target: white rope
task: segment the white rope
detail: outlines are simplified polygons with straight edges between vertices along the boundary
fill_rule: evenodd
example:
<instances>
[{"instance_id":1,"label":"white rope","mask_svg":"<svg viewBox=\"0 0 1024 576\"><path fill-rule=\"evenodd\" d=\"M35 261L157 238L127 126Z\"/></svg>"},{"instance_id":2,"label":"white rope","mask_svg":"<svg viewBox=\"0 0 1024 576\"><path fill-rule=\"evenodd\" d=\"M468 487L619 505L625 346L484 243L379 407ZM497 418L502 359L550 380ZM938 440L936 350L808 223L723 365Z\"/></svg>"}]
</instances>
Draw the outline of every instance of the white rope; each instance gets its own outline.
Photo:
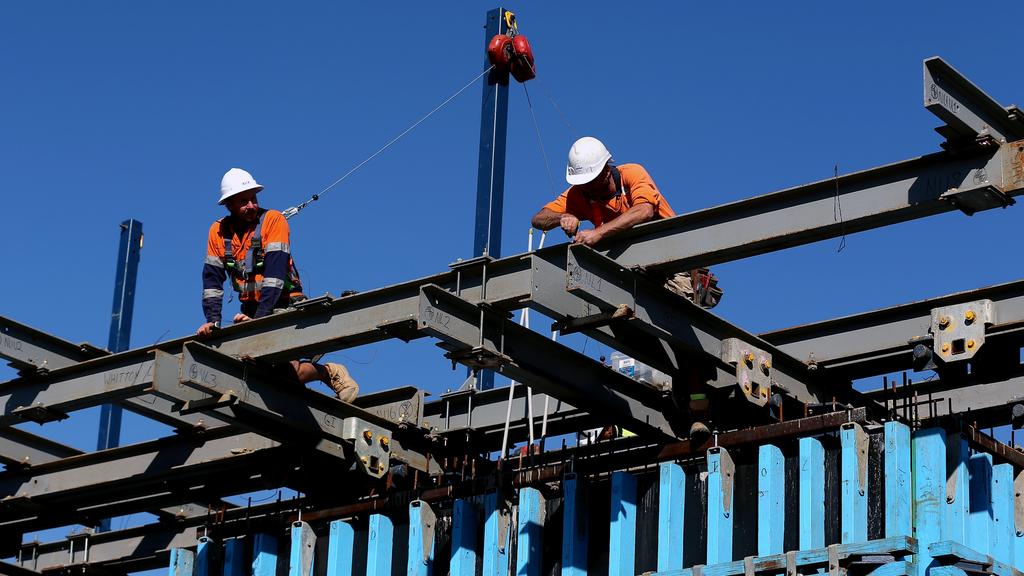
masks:
<instances>
[{"instance_id":1,"label":"white rope","mask_svg":"<svg viewBox=\"0 0 1024 576\"><path fill-rule=\"evenodd\" d=\"M514 399L514 392L516 381L512 379L509 386L509 395L507 403L506 416L502 442L501 454L499 459L503 459L506 457L509 431L511 417L512 403ZM519 324L525 327L529 327L529 321L528 308L523 308L521 312ZM534 230L531 226L528 233L528 253L533 251L533 236ZM531 429L530 433L532 446L532 418L531 421ZM544 235L542 233L541 247L543 244Z\"/></svg>"},{"instance_id":2,"label":"white rope","mask_svg":"<svg viewBox=\"0 0 1024 576\"><path fill-rule=\"evenodd\" d=\"M492 65L476 76L451 96L390 141L321 191L297 206L286 209L282 214L287 218L294 216L314 201L318 199L343 181L371 160L380 154L454 99L471 86L479 79L494 69Z\"/></svg>"}]
</instances>

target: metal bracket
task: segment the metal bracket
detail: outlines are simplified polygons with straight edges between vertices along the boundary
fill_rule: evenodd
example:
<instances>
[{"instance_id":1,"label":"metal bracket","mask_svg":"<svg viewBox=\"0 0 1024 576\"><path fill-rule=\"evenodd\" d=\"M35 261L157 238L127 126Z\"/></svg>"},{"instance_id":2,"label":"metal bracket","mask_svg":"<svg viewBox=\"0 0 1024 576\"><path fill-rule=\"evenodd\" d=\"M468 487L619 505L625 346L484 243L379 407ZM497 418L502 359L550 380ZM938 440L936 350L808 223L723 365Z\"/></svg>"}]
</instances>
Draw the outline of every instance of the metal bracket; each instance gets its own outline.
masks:
<instances>
[{"instance_id":1,"label":"metal bracket","mask_svg":"<svg viewBox=\"0 0 1024 576\"><path fill-rule=\"evenodd\" d=\"M981 186L965 189L952 188L941 194L940 199L950 202L965 214L971 216L976 212L996 208L1003 208L1015 204L1015 200L1000 190L995 186L987 184Z\"/></svg>"},{"instance_id":2,"label":"metal bracket","mask_svg":"<svg viewBox=\"0 0 1024 576\"><path fill-rule=\"evenodd\" d=\"M789 551L785 553L785 576L798 576L798 572L796 558L796 551Z\"/></svg>"},{"instance_id":3,"label":"metal bracket","mask_svg":"<svg viewBox=\"0 0 1024 576\"><path fill-rule=\"evenodd\" d=\"M754 561L755 556L746 556L743 560L743 570L744 576L755 576Z\"/></svg>"},{"instance_id":4,"label":"metal bracket","mask_svg":"<svg viewBox=\"0 0 1024 576\"><path fill-rule=\"evenodd\" d=\"M842 430L854 429L855 438L855 446L857 459L858 473L858 489L860 495L865 495L867 486L868 458L868 450L870 439L868 434L859 423L851 422L841 425Z\"/></svg>"},{"instance_id":5,"label":"metal bracket","mask_svg":"<svg viewBox=\"0 0 1024 576\"><path fill-rule=\"evenodd\" d=\"M735 367L737 384L744 398L756 406L762 407L767 404L771 394L772 376L772 355L755 347L751 346L736 338L723 339L720 357L725 362Z\"/></svg>"},{"instance_id":6,"label":"metal bracket","mask_svg":"<svg viewBox=\"0 0 1024 576\"><path fill-rule=\"evenodd\" d=\"M984 343L986 326L996 322L994 303L990 300L984 299L932 309L932 321L930 329L934 339L933 348L936 356L946 363L972 359Z\"/></svg>"},{"instance_id":7,"label":"metal bracket","mask_svg":"<svg viewBox=\"0 0 1024 576\"><path fill-rule=\"evenodd\" d=\"M409 505L420 508L420 517L422 541L422 560L424 565L428 565L435 536L436 516L427 502L420 500L415 500Z\"/></svg>"},{"instance_id":8,"label":"metal bracket","mask_svg":"<svg viewBox=\"0 0 1024 576\"><path fill-rule=\"evenodd\" d=\"M839 544L832 544L827 547L828 563L828 572L830 576L840 576L842 573L839 563Z\"/></svg>"},{"instance_id":9,"label":"metal bracket","mask_svg":"<svg viewBox=\"0 0 1024 576\"><path fill-rule=\"evenodd\" d=\"M564 335L602 327L618 321L631 319L635 317L635 312L627 305L621 304L614 311L604 312L582 317L574 318L566 318L565 320L554 322L551 326L553 331L558 331Z\"/></svg>"},{"instance_id":10,"label":"metal bracket","mask_svg":"<svg viewBox=\"0 0 1024 576\"><path fill-rule=\"evenodd\" d=\"M375 425L356 417L350 417L343 420L341 436L346 439L352 441L357 460L361 468L369 475L376 478L381 478L390 466L390 454L391 432L384 428Z\"/></svg>"},{"instance_id":11,"label":"metal bracket","mask_svg":"<svg viewBox=\"0 0 1024 576\"><path fill-rule=\"evenodd\" d=\"M185 415L213 410L235 404L239 399L237 395L234 391L229 391L218 396L212 396L202 399L185 401L180 408L179 413Z\"/></svg>"},{"instance_id":12,"label":"metal bracket","mask_svg":"<svg viewBox=\"0 0 1024 576\"><path fill-rule=\"evenodd\" d=\"M464 365L474 370L479 370L483 369L497 371L503 366L513 362L512 358L504 354L489 350L484 347L478 346L470 349L448 352L444 356L453 361Z\"/></svg>"},{"instance_id":13,"label":"metal bracket","mask_svg":"<svg viewBox=\"0 0 1024 576\"><path fill-rule=\"evenodd\" d=\"M508 545L508 538L511 522L511 512L506 505L498 509L498 548L500 553L505 553Z\"/></svg>"},{"instance_id":14,"label":"metal bracket","mask_svg":"<svg viewBox=\"0 0 1024 576\"><path fill-rule=\"evenodd\" d=\"M733 496L735 472L735 464L728 451L724 448L716 446L708 449L708 454L720 454L719 470L721 475L723 501L723 511L726 517L731 516L731 507Z\"/></svg>"},{"instance_id":15,"label":"metal bracket","mask_svg":"<svg viewBox=\"0 0 1024 576\"><path fill-rule=\"evenodd\" d=\"M12 411L12 415L20 418L23 420L34 422L41 425L46 423L58 421L68 418L68 414L41 404L27 406L19 406Z\"/></svg>"}]
</instances>

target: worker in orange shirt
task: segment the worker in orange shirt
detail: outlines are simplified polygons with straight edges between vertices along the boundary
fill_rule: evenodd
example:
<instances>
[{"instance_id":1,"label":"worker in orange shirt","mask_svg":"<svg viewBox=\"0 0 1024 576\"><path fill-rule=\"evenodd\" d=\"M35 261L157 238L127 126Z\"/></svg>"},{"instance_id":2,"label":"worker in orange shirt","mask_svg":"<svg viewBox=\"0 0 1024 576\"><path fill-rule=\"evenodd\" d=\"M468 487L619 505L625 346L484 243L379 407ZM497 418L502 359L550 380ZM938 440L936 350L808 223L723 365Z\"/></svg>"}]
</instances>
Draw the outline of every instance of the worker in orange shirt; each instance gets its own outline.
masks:
<instances>
[{"instance_id":1,"label":"worker in orange shirt","mask_svg":"<svg viewBox=\"0 0 1024 576\"><path fill-rule=\"evenodd\" d=\"M289 224L279 211L260 208L257 195L263 189L247 171L232 167L222 178L219 204L226 207L229 214L211 225L203 271L203 291L202 306L206 321L197 331L199 336L208 336L220 325L223 300L223 283L230 277L232 286L239 295L241 310L233 319L236 323L266 316L279 309L285 309L305 299L297 270L290 254ZM293 361L275 366L275 375L300 386L315 380L321 380L331 388L342 401L351 402L358 394L358 385L343 365L334 363L320 364L308 361Z\"/></svg>"},{"instance_id":2,"label":"worker in orange shirt","mask_svg":"<svg viewBox=\"0 0 1024 576\"><path fill-rule=\"evenodd\" d=\"M601 141L592 137L584 137L577 140L570 149L566 171L566 179L570 187L555 199L544 206L532 219L532 226L545 231L559 226L575 243L591 246L644 222L673 217L675 213L643 166L636 164L614 165L611 154ZM671 291L704 308L713 308L723 296L715 278L706 268L669 275L664 281L664 286ZM696 374L687 375L687 387L690 391L689 408L694 421L690 435L708 433L707 425L700 422L709 409L700 376ZM580 229L580 222L586 220L594 224L592 229Z\"/></svg>"}]
</instances>

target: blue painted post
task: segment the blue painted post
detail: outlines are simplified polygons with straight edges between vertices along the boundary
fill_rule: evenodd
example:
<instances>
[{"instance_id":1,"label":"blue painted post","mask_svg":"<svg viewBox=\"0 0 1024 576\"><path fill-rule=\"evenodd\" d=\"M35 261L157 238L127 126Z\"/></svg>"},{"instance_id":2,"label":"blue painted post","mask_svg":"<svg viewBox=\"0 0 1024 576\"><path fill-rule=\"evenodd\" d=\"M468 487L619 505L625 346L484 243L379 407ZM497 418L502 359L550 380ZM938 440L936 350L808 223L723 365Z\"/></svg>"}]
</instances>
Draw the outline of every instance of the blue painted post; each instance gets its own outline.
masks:
<instances>
[{"instance_id":1,"label":"blue painted post","mask_svg":"<svg viewBox=\"0 0 1024 576\"><path fill-rule=\"evenodd\" d=\"M485 520L482 576L508 576L509 559L508 552L510 538L510 520L507 512L501 509L498 504L498 496L495 492L486 496L485 501Z\"/></svg>"},{"instance_id":2,"label":"blue painted post","mask_svg":"<svg viewBox=\"0 0 1024 576\"><path fill-rule=\"evenodd\" d=\"M252 576L276 576L278 543L276 537L265 533L255 534L253 547Z\"/></svg>"},{"instance_id":3,"label":"blue painted post","mask_svg":"<svg viewBox=\"0 0 1024 576\"><path fill-rule=\"evenodd\" d=\"M543 547L544 499L538 490L531 488L523 488L519 491L517 566L516 572L517 576L540 576L543 564L542 553Z\"/></svg>"},{"instance_id":4,"label":"blue painted post","mask_svg":"<svg viewBox=\"0 0 1024 576\"><path fill-rule=\"evenodd\" d=\"M708 449L707 458L708 473L707 552L707 565L731 561L733 544L733 496L734 464L726 449L718 447Z\"/></svg>"},{"instance_id":5,"label":"blue painted post","mask_svg":"<svg viewBox=\"0 0 1024 576\"><path fill-rule=\"evenodd\" d=\"M899 422L891 421L884 424L885 450L885 486L884 491L886 508L885 513L885 537L890 538L902 536L912 536L911 500L912 496L911 467L911 440L909 427Z\"/></svg>"},{"instance_id":6,"label":"blue painted post","mask_svg":"<svg viewBox=\"0 0 1024 576\"><path fill-rule=\"evenodd\" d=\"M218 543L205 536L199 539L196 553L195 568L196 576L214 576L217 572L215 563L219 556L219 547Z\"/></svg>"},{"instance_id":7,"label":"blue painted post","mask_svg":"<svg viewBox=\"0 0 1024 576\"><path fill-rule=\"evenodd\" d=\"M993 466L992 487L993 528L991 547L991 554L995 560L1011 566L1014 562L1015 534L1014 524L1013 481L1013 464L1004 463Z\"/></svg>"},{"instance_id":8,"label":"blue painted post","mask_svg":"<svg viewBox=\"0 0 1024 576\"><path fill-rule=\"evenodd\" d=\"M947 474L945 506L945 526L946 530L942 535L943 540L950 540L963 543L967 542L970 513L970 486L968 464L970 455L966 439L958 432L951 432L946 435L947 457Z\"/></svg>"},{"instance_id":9,"label":"blue painted post","mask_svg":"<svg viewBox=\"0 0 1024 576\"><path fill-rule=\"evenodd\" d=\"M825 509L824 505L825 491L824 460L825 454L823 445L818 439L806 437L799 440L799 459L800 463L799 478L799 507L800 525L799 546L801 550L821 548L825 546L824 526L825 520Z\"/></svg>"},{"instance_id":10,"label":"blue painted post","mask_svg":"<svg viewBox=\"0 0 1024 576\"><path fill-rule=\"evenodd\" d=\"M636 516L637 486L635 477L627 472L613 472L611 479L611 500L610 521L609 576L635 576Z\"/></svg>"},{"instance_id":11,"label":"blue painted post","mask_svg":"<svg viewBox=\"0 0 1024 576\"><path fill-rule=\"evenodd\" d=\"M291 529L289 564L289 576L313 576L314 564L314 556L316 541L316 536L311 527L306 522L298 521L292 524Z\"/></svg>"},{"instance_id":12,"label":"blue painted post","mask_svg":"<svg viewBox=\"0 0 1024 576\"><path fill-rule=\"evenodd\" d=\"M245 541L241 538L235 538L226 541L224 547L224 564L223 572L224 576L243 576L247 570L244 561Z\"/></svg>"},{"instance_id":13,"label":"blue painted post","mask_svg":"<svg viewBox=\"0 0 1024 576\"><path fill-rule=\"evenodd\" d=\"M686 476L681 466L672 462L664 462L659 467L659 498L658 561L657 568L659 572L683 569L683 550L685 507Z\"/></svg>"},{"instance_id":14,"label":"blue painted post","mask_svg":"<svg viewBox=\"0 0 1024 576\"><path fill-rule=\"evenodd\" d=\"M366 572L367 576L390 576L392 572L392 562L394 530L392 521L388 516L380 514L372 514L369 519L367 567Z\"/></svg>"},{"instance_id":15,"label":"blue painted post","mask_svg":"<svg viewBox=\"0 0 1024 576\"><path fill-rule=\"evenodd\" d=\"M471 503L461 499L454 501L450 571L450 576L475 576L477 559L476 540L476 513Z\"/></svg>"},{"instance_id":16,"label":"blue painted post","mask_svg":"<svg viewBox=\"0 0 1024 576\"><path fill-rule=\"evenodd\" d=\"M759 447L758 484L758 555L762 556L783 553L783 539L785 527L785 461L781 449L772 445L763 445Z\"/></svg>"},{"instance_id":17,"label":"blue painted post","mask_svg":"<svg viewBox=\"0 0 1024 576\"><path fill-rule=\"evenodd\" d=\"M170 556L168 576L194 576L195 553L189 549L179 548L173 548L170 552Z\"/></svg>"},{"instance_id":18,"label":"blue painted post","mask_svg":"<svg viewBox=\"0 0 1024 576\"><path fill-rule=\"evenodd\" d=\"M913 435L914 465L914 495L915 515L914 519L918 548L916 567L918 576L927 576L930 568L938 565L928 552L930 544L941 540L944 515L942 504L945 499L946 461L945 430L938 428L931 428L918 431Z\"/></svg>"},{"instance_id":19,"label":"blue painted post","mask_svg":"<svg viewBox=\"0 0 1024 576\"><path fill-rule=\"evenodd\" d=\"M968 521L969 529L966 542L968 547L981 554L990 554L990 541L992 537L993 514L991 489L992 485L992 458L990 454L979 453L971 456L968 465L969 472L970 512Z\"/></svg>"},{"instance_id":20,"label":"blue painted post","mask_svg":"<svg viewBox=\"0 0 1024 576\"><path fill-rule=\"evenodd\" d=\"M436 516L428 504L420 499L410 503L409 512L409 539L407 571L408 576L431 576L433 572L434 548L434 534L436 523Z\"/></svg>"},{"instance_id":21,"label":"blue painted post","mask_svg":"<svg viewBox=\"0 0 1024 576\"><path fill-rule=\"evenodd\" d=\"M867 541L867 474L869 437L859 423L846 423L840 429L841 453L841 535L840 542L844 544Z\"/></svg>"},{"instance_id":22,"label":"blue painted post","mask_svg":"<svg viewBox=\"0 0 1024 576\"><path fill-rule=\"evenodd\" d=\"M574 474L569 474L563 482L563 526L562 549L562 567L561 576L587 576L587 552L588 520L587 507L583 497L583 490Z\"/></svg>"},{"instance_id":23,"label":"blue painted post","mask_svg":"<svg viewBox=\"0 0 1024 576\"><path fill-rule=\"evenodd\" d=\"M355 531L353 526L347 522L340 520L330 522L327 568L327 576L352 576L353 570ZM376 576L370 570L368 565L367 576Z\"/></svg>"},{"instance_id":24,"label":"blue painted post","mask_svg":"<svg viewBox=\"0 0 1024 576\"><path fill-rule=\"evenodd\" d=\"M1017 473L1014 482L1014 528L1013 532L1014 538L1014 567L1018 570L1024 571L1024 524L1024 485L1024 470Z\"/></svg>"}]
</instances>

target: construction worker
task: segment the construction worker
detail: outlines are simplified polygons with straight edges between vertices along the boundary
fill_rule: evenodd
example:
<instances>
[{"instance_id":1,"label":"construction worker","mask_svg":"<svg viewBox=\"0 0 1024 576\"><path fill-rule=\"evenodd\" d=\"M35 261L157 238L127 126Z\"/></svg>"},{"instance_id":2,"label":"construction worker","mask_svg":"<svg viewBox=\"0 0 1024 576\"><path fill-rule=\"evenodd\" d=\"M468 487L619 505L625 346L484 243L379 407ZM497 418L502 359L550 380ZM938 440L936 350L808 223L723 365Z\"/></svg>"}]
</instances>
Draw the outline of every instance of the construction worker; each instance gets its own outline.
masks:
<instances>
[{"instance_id":1,"label":"construction worker","mask_svg":"<svg viewBox=\"0 0 1024 576\"><path fill-rule=\"evenodd\" d=\"M230 277L232 286L239 294L241 310L234 318L235 324L266 316L280 309L285 309L305 299L297 270L290 254L289 225L279 211L260 208L257 195L263 188L246 170L231 168L222 178L219 204L226 207L229 215L211 224L203 273L203 293L202 306L206 321L197 331L199 336L208 336L220 325L223 300L223 283ZM275 375L301 385L318 379L329 386L341 401L351 402L358 395L358 385L343 365L334 363L320 364L308 361L293 361L275 367Z\"/></svg>"},{"instance_id":2,"label":"construction worker","mask_svg":"<svg viewBox=\"0 0 1024 576\"><path fill-rule=\"evenodd\" d=\"M566 179L570 187L555 199L544 206L532 219L532 227L546 231L559 226L575 243L591 246L644 222L673 217L675 213L643 166L636 164L616 165L607 147L598 138L584 137L577 140L569 150L566 172ZM713 308L723 296L713 275L706 268L673 274L664 279L664 286L671 291L704 308ZM690 391L689 410L692 418L691 435L708 433L707 425L702 422L709 408L701 380L697 375L686 375L686 388ZM594 224L592 229L580 229L580 222L586 220Z\"/></svg>"}]
</instances>

